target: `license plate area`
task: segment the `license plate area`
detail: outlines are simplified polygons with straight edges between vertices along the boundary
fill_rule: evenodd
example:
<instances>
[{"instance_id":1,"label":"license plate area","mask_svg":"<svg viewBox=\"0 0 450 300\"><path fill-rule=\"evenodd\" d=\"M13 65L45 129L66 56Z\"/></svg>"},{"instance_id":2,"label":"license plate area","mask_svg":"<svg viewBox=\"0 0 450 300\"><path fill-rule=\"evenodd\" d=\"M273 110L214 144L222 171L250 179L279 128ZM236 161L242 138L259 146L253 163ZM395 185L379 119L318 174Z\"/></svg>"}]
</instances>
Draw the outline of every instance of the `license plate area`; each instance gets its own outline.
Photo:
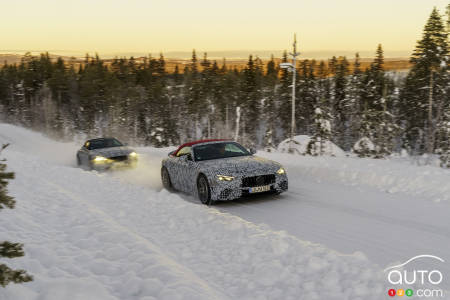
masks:
<instances>
[{"instance_id":1,"label":"license plate area","mask_svg":"<svg viewBox=\"0 0 450 300\"><path fill-rule=\"evenodd\" d=\"M249 193L257 193L266 192L271 190L271 185L264 185L266 186L261 186L249 188Z\"/></svg>"}]
</instances>

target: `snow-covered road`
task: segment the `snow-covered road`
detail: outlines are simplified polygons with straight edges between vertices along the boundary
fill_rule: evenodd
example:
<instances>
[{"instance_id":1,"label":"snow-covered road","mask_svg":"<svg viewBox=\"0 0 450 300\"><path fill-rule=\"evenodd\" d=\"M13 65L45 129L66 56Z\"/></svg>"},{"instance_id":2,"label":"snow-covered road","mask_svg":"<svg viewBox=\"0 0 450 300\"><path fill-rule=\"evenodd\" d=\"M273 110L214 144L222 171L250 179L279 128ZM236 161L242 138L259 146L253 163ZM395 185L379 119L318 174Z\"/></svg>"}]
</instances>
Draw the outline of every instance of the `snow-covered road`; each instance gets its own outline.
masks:
<instances>
[{"instance_id":1,"label":"snow-covered road","mask_svg":"<svg viewBox=\"0 0 450 300\"><path fill-rule=\"evenodd\" d=\"M16 209L0 211L0 239L25 242L26 257L9 261L9 265L26 268L35 276L35 281L21 286L12 286L0 291L0 299L96 299L334 299L385 299L389 286L381 269L420 254L434 254L450 262L450 172L432 167L415 167L404 161L376 161L367 159L294 157L286 154L257 153L282 162L287 169L290 181L290 191L278 197L265 196L220 203L211 208L201 205L195 198L182 194L171 194L161 188L159 176L160 164L168 149L140 148L140 165L137 169L110 173L86 172L74 166L75 144L54 142L38 134L10 125L0 124L0 143L10 142L11 146L4 152L10 170L15 171L17 179L10 184L10 192L18 201ZM435 266L444 273L447 290L450 269L448 263Z\"/></svg>"}]
</instances>

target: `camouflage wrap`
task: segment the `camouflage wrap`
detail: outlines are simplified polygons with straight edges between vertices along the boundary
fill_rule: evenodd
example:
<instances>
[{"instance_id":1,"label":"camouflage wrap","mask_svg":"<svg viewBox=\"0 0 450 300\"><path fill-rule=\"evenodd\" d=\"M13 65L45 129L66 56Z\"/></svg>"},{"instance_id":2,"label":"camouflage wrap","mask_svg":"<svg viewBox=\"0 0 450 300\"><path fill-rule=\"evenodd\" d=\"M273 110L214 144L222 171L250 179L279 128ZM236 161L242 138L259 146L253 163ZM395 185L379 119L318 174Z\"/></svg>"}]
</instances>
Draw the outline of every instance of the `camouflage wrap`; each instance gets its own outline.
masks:
<instances>
[{"instance_id":1,"label":"camouflage wrap","mask_svg":"<svg viewBox=\"0 0 450 300\"><path fill-rule=\"evenodd\" d=\"M211 195L211 200L231 200L239 198L244 195L248 194L250 188L253 187L270 185L270 191L278 193L285 192L288 188L288 181L286 172L283 174L276 174L282 167L279 163L252 155L247 156L235 157L198 161L189 160L186 156L176 157L170 157L162 161L162 166L168 170L172 185L175 189L192 195L197 196L197 180L202 173L207 179L210 187ZM222 181L218 179L218 175L235 177L230 181ZM251 177L251 185L249 182L248 177ZM195 147L193 145L192 152ZM190 154L193 158L193 153Z\"/></svg>"}]
</instances>

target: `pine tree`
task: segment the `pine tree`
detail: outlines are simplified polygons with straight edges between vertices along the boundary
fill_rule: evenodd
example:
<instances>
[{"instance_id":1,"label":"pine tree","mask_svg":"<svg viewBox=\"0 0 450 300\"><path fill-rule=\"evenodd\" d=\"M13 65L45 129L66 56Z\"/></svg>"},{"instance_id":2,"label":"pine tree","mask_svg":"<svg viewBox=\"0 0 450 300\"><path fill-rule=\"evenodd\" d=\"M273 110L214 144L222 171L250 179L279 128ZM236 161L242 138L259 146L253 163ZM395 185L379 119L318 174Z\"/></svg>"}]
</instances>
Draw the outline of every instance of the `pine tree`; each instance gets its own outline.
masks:
<instances>
[{"instance_id":1,"label":"pine tree","mask_svg":"<svg viewBox=\"0 0 450 300\"><path fill-rule=\"evenodd\" d=\"M279 86L277 89L277 96L279 111L279 116L278 122L282 132L281 135L281 139L285 139L290 135L291 121L291 107L292 97L291 95L292 73L289 72L287 68L282 68L280 72ZM281 62L284 63L288 62L288 58L287 51L284 51L282 57Z\"/></svg>"},{"instance_id":2,"label":"pine tree","mask_svg":"<svg viewBox=\"0 0 450 300\"><path fill-rule=\"evenodd\" d=\"M313 156L321 156L327 153L330 149L328 148L330 144L331 132L331 124L330 120L331 118L330 114L326 110L326 109L323 105L323 101L320 101L314 112L314 118L315 132L308 144L306 153Z\"/></svg>"},{"instance_id":3,"label":"pine tree","mask_svg":"<svg viewBox=\"0 0 450 300\"><path fill-rule=\"evenodd\" d=\"M372 156L378 158L382 158L388 155L392 152L394 135L397 131L395 130L393 114L390 111L392 105L389 103L391 98L387 96L391 93L390 86L384 70L384 58L382 46L378 45L375 58L371 65L364 73L362 81L359 134L359 138L353 147L354 152L363 157L368 157Z\"/></svg>"},{"instance_id":4,"label":"pine tree","mask_svg":"<svg viewBox=\"0 0 450 300\"><path fill-rule=\"evenodd\" d=\"M438 145L437 153L439 154L440 162L441 167L448 168L450 168L450 105L448 105L444 114L442 122L439 125L439 132L440 138L441 136L440 142Z\"/></svg>"},{"instance_id":5,"label":"pine tree","mask_svg":"<svg viewBox=\"0 0 450 300\"><path fill-rule=\"evenodd\" d=\"M295 112L296 114L296 132L307 134L312 134L314 125L314 111L317 100L315 88L315 70L316 64L315 60L304 60L300 61L299 72L297 79L296 89L297 101L297 108Z\"/></svg>"},{"instance_id":6,"label":"pine tree","mask_svg":"<svg viewBox=\"0 0 450 300\"><path fill-rule=\"evenodd\" d=\"M15 205L15 201L14 198L8 195L7 186L10 180L14 179L14 173L10 172L6 172L6 166L5 160L0 160L0 209L7 208L13 209ZM25 270L14 270L10 268L5 264L0 264L0 285L4 287L10 283L22 283L32 281L32 276L28 275ZM0 258L14 258L24 256L23 245L18 243L13 243L5 241L0 243ZM0 150L0 153L9 145L5 143Z\"/></svg>"},{"instance_id":7,"label":"pine tree","mask_svg":"<svg viewBox=\"0 0 450 300\"><path fill-rule=\"evenodd\" d=\"M401 93L402 117L406 125L405 131L406 133L404 144L408 148L414 153L419 154L426 152L432 152L435 147L436 129L436 124L441 123L442 112L438 108L444 107L442 101L449 97L445 93L445 87L449 85L445 75L448 71L448 58L449 52L447 34L443 21L437 9L434 8L424 28L422 39L419 40L410 60L413 65L406 79L405 85Z\"/></svg>"},{"instance_id":8,"label":"pine tree","mask_svg":"<svg viewBox=\"0 0 450 300\"><path fill-rule=\"evenodd\" d=\"M447 32L450 32L450 3L449 3L446 10L447 18Z\"/></svg>"},{"instance_id":9,"label":"pine tree","mask_svg":"<svg viewBox=\"0 0 450 300\"><path fill-rule=\"evenodd\" d=\"M335 75L333 79L334 83L332 114L334 119L333 127L338 137L335 142L342 148L345 144L345 134L348 129L348 118L347 114L351 111L347 110L349 104L345 101L349 99L346 97L347 91L347 84L349 72L349 64L346 57L340 57L333 65Z\"/></svg>"},{"instance_id":10,"label":"pine tree","mask_svg":"<svg viewBox=\"0 0 450 300\"><path fill-rule=\"evenodd\" d=\"M328 64L328 68L330 72L331 75L335 75L337 70L338 60L334 55L329 61Z\"/></svg>"},{"instance_id":11,"label":"pine tree","mask_svg":"<svg viewBox=\"0 0 450 300\"><path fill-rule=\"evenodd\" d=\"M188 67L185 71L185 91L187 111L186 122L184 125L185 134L188 139L197 138L202 138L197 135L197 128L198 130L201 115L200 111L205 109L202 85L201 74L199 73L197 56L195 50L193 50L191 61Z\"/></svg>"},{"instance_id":12,"label":"pine tree","mask_svg":"<svg viewBox=\"0 0 450 300\"><path fill-rule=\"evenodd\" d=\"M258 118L259 114L261 97L261 85L262 71L258 63L258 58L254 59L250 54L248 62L243 71L239 106L241 107L242 123L243 134L242 137L244 143L255 143L256 139L256 130L259 126L259 122Z\"/></svg>"},{"instance_id":13,"label":"pine tree","mask_svg":"<svg viewBox=\"0 0 450 300\"><path fill-rule=\"evenodd\" d=\"M275 149L275 132L277 116L277 109L275 100L276 94L276 88L278 76L278 70L277 70L273 55L271 55L271 60L267 63L265 76L264 79L264 100L263 115L266 122L265 132L263 142L263 147L269 152Z\"/></svg>"},{"instance_id":14,"label":"pine tree","mask_svg":"<svg viewBox=\"0 0 450 300\"><path fill-rule=\"evenodd\" d=\"M355 53L355 60L353 66L353 70L352 74L348 76L348 78L345 89L345 97L342 103L346 121L343 133L341 147L348 152L359 137L358 132L360 127L362 110L361 105L363 91L362 80L362 72L360 68L360 61L359 54Z\"/></svg>"}]
</instances>

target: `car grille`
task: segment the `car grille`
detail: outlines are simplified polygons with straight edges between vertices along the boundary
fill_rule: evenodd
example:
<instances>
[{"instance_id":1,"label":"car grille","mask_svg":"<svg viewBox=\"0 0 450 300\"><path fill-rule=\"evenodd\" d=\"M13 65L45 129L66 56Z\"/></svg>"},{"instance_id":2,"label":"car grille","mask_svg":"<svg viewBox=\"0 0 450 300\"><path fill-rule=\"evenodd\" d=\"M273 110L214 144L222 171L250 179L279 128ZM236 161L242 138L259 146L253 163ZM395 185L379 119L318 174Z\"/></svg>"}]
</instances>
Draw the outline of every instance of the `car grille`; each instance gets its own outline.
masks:
<instances>
[{"instance_id":1,"label":"car grille","mask_svg":"<svg viewBox=\"0 0 450 300\"><path fill-rule=\"evenodd\" d=\"M128 156L124 155L126 156L122 156L110 157L109 159L113 160L117 162L126 161L128 158Z\"/></svg>"},{"instance_id":2,"label":"car grille","mask_svg":"<svg viewBox=\"0 0 450 300\"><path fill-rule=\"evenodd\" d=\"M220 194L219 198L222 199L227 199L230 195L232 192L232 190L230 189L227 189L223 190Z\"/></svg>"},{"instance_id":3,"label":"car grille","mask_svg":"<svg viewBox=\"0 0 450 300\"><path fill-rule=\"evenodd\" d=\"M267 185L275 183L275 175L273 174L266 174L268 175L263 175L250 177L246 177L242 179L242 187L254 187Z\"/></svg>"}]
</instances>

